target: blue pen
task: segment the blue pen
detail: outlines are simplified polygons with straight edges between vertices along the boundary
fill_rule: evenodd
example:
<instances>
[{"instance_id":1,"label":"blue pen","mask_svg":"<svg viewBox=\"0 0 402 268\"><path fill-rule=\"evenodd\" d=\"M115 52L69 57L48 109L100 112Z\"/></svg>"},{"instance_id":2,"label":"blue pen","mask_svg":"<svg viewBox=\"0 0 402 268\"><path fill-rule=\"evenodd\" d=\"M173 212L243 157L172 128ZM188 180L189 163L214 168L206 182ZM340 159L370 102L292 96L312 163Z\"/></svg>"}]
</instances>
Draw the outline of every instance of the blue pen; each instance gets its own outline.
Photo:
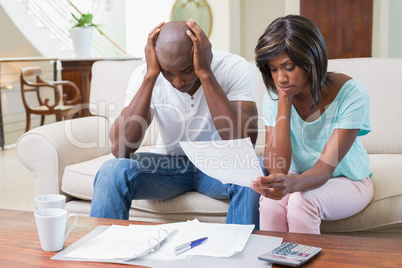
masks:
<instances>
[{"instance_id":1,"label":"blue pen","mask_svg":"<svg viewBox=\"0 0 402 268\"><path fill-rule=\"evenodd\" d=\"M181 254L182 253L192 248L201 244L208 239L208 237L204 237L190 242L188 242L179 246L175 248L175 255Z\"/></svg>"}]
</instances>

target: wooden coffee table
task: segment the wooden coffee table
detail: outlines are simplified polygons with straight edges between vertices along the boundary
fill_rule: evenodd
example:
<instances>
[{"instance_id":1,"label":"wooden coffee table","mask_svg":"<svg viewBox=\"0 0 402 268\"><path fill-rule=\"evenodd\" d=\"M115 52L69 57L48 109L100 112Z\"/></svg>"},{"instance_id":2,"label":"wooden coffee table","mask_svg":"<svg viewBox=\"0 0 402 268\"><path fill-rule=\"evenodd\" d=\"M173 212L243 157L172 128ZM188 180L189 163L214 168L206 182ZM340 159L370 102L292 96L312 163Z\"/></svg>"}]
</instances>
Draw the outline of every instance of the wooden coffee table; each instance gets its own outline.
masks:
<instances>
[{"instance_id":1,"label":"wooden coffee table","mask_svg":"<svg viewBox=\"0 0 402 268\"><path fill-rule=\"evenodd\" d=\"M330 235L315 235L273 232L259 231L255 231L254 234L282 237L284 242L288 241L315 246L323 248L323 252L302 267L402 267L402 240L392 239L366 238ZM33 212L8 210L0 209L0 267L101 267L105 267L104 263L91 262L63 261L51 260L50 258L57 253L53 252L43 252L41 248L36 228ZM67 247L87 234L99 225L110 225L114 224L121 225L138 224L149 225L153 223L123 220L118 220L84 217L79 217L79 221L68 237L64 246ZM107 266L116 266L121 264L112 264L108 263Z\"/></svg>"}]
</instances>

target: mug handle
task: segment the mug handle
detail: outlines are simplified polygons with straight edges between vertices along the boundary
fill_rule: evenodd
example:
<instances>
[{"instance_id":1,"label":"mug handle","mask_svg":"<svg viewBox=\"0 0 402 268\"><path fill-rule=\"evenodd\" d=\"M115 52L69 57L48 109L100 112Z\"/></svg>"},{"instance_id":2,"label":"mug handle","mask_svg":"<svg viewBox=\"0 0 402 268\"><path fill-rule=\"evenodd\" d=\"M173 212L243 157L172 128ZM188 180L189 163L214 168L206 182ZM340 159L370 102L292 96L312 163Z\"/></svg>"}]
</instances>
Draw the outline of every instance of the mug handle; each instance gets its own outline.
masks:
<instances>
[{"instance_id":1,"label":"mug handle","mask_svg":"<svg viewBox=\"0 0 402 268\"><path fill-rule=\"evenodd\" d=\"M72 213L70 214L69 214L67 219L66 222L67 222L70 217L75 217L75 220L74 221L68 230L65 235L63 245L65 241L69 234L76 224L78 222L78 218L76 214Z\"/></svg>"}]
</instances>

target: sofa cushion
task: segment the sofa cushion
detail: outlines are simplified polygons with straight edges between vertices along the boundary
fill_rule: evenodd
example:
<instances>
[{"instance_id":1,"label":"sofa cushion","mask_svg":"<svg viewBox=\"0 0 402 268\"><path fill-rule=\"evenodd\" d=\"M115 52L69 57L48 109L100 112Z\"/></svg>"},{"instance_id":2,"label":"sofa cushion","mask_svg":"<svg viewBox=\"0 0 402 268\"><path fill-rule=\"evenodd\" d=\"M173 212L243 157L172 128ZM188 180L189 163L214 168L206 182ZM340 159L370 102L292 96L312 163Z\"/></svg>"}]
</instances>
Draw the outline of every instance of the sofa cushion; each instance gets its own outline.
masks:
<instances>
[{"instance_id":1,"label":"sofa cushion","mask_svg":"<svg viewBox=\"0 0 402 268\"><path fill-rule=\"evenodd\" d=\"M101 165L106 161L114 158L113 154L109 154L87 161L67 166L66 167L63 175L62 186L62 191L74 197L85 200L91 200L93 193L93 184L95 176Z\"/></svg>"},{"instance_id":2,"label":"sofa cushion","mask_svg":"<svg viewBox=\"0 0 402 268\"><path fill-rule=\"evenodd\" d=\"M194 204L198 204L197 207L197 213L201 214L220 215L224 215L226 216L229 203L227 199L221 200L217 200L201 194L197 194L196 192L189 192L168 200L161 201L147 202L147 200L136 200L136 207L144 211L151 212L166 214L178 213L183 214L194 214ZM203 205L208 203L208 206ZM216 201L218 202L211 202Z\"/></svg>"},{"instance_id":3,"label":"sofa cushion","mask_svg":"<svg viewBox=\"0 0 402 268\"><path fill-rule=\"evenodd\" d=\"M373 172L374 197L371 203L361 212L353 216L346 219L335 221L323 221L321 227L322 232L347 232L364 231L391 228L402 228L402 215L401 211L402 205L402 178L394 178L397 176L402 177L402 155L398 154L375 154L370 156L370 166Z\"/></svg>"},{"instance_id":4,"label":"sofa cushion","mask_svg":"<svg viewBox=\"0 0 402 268\"><path fill-rule=\"evenodd\" d=\"M162 202L158 201L153 201L135 200L129 213L129 219L133 220L164 223L169 223L197 219L201 222L226 223L226 214L229 203L227 200L210 200L211 198L195 192L188 192L176 198L168 200ZM91 202L89 201L75 199L66 203L66 208L68 211L72 211L79 216L88 216L90 212ZM207 204L217 205L213 212L209 211L203 211L197 212L192 209L188 209L184 212L179 211L177 208L185 206L194 206L193 202L197 202L202 206L202 204ZM163 205L157 209L160 211L154 211L148 208L154 203L156 206ZM172 210L165 210L166 206L171 207L176 208ZM142 210L141 206L144 206L146 210ZM178 207L176 202L179 201L180 205ZM141 202L138 206L134 203Z\"/></svg>"},{"instance_id":5,"label":"sofa cushion","mask_svg":"<svg viewBox=\"0 0 402 268\"><path fill-rule=\"evenodd\" d=\"M106 155L83 162L67 166L66 167L63 175L62 184L62 191L74 197L84 200L92 200L93 190L93 184L95 176L102 164L106 161L115 158L111 153ZM143 146L137 150L139 152L146 152L150 150L150 146Z\"/></svg>"}]
</instances>

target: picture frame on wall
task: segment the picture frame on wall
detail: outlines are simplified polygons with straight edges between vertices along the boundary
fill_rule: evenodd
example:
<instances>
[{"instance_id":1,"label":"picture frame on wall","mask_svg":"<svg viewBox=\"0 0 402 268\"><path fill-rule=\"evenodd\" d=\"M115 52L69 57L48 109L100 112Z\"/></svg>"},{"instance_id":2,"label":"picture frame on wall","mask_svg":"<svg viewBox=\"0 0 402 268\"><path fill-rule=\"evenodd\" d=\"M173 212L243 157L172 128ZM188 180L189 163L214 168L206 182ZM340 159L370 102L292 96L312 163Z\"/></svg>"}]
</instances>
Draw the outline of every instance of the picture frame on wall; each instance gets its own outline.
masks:
<instances>
[{"instance_id":1,"label":"picture frame on wall","mask_svg":"<svg viewBox=\"0 0 402 268\"><path fill-rule=\"evenodd\" d=\"M209 38L212 30L212 13L209 5L206 0L177 0L173 6L171 13L171 21L183 20L187 21L192 18L201 28L206 34Z\"/></svg>"}]
</instances>

